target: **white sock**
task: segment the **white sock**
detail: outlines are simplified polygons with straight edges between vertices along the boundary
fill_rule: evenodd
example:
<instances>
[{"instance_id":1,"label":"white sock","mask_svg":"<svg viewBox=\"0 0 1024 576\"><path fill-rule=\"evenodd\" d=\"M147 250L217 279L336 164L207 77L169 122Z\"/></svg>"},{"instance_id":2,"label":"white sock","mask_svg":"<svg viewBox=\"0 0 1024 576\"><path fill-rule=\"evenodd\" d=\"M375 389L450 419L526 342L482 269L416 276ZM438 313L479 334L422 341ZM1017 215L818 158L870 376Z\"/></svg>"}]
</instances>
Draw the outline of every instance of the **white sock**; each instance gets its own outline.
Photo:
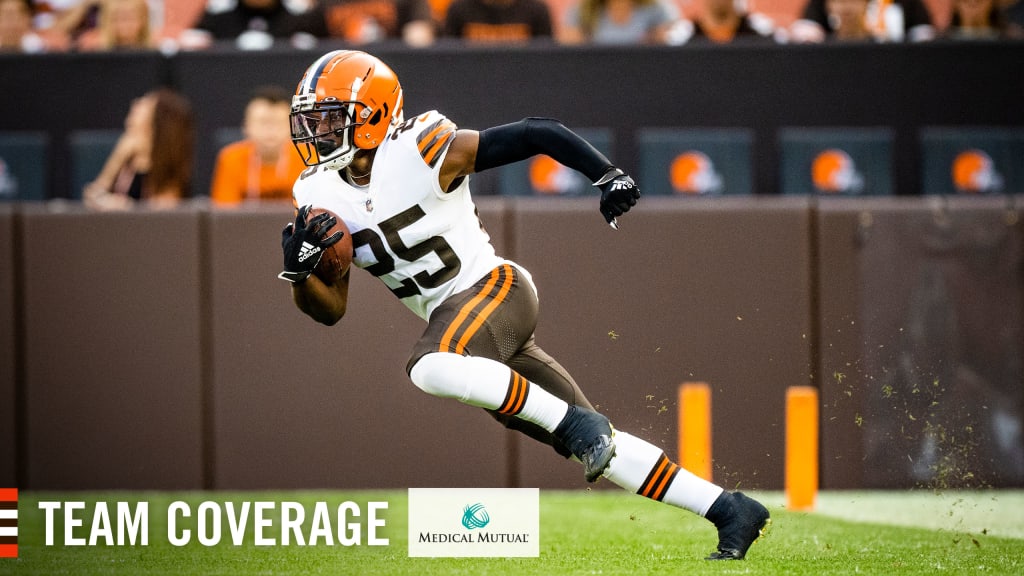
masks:
<instances>
[{"instance_id":1,"label":"white sock","mask_svg":"<svg viewBox=\"0 0 1024 576\"><path fill-rule=\"evenodd\" d=\"M604 474L606 478L625 489L649 498L682 508L703 516L723 491L721 487L700 478L670 461L661 449L650 443L620 430L615 430L614 437L616 452Z\"/></svg>"},{"instance_id":2,"label":"white sock","mask_svg":"<svg viewBox=\"0 0 1024 576\"><path fill-rule=\"evenodd\" d=\"M522 408L517 417L540 426L549 432L553 432L565 416L569 408L568 403L556 397L539 386L529 382L513 370L512 374L513 380L517 377L527 384L527 392Z\"/></svg>"},{"instance_id":3,"label":"white sock","mask_svg":"<svg viewBox=\"0 0 1024 576\"><path fill-rule=\"evenodd\" d=\"M410 378L418 387L435 396L456 399L464 403L514 416L538 425L552 433L568 411L568 404L540 387L533 384L505 365L493 360L444 352L426 354L416 363L410 372Z\"/></svg>"}]
</instances>

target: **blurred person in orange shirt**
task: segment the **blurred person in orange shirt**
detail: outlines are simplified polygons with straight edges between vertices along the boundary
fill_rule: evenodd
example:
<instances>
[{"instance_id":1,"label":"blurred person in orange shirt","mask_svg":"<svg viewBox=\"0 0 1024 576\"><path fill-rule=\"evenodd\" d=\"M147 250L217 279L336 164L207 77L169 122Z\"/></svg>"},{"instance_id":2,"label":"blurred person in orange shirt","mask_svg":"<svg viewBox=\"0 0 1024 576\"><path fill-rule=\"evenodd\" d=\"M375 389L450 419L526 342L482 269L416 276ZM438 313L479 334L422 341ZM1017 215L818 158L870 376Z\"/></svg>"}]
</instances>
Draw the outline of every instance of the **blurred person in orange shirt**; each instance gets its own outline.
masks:
<instances>
[{"instance_id":1,"label":"blurred person in orange shirt","mask_svg":"<svg viewBox=\"0 0 1024 576\"><path fill-rule=\"evenodd\" d=\"M291 198L293 184L305 167L301 158L292 145L290 127L290 94L278 86L265 86L256 90L246 106L243 124L244 139L221 148L214 170L210 195L213 202L218 205L237 205L244 201L263 200L287 200Z\"/></svg>"}]
</instances>

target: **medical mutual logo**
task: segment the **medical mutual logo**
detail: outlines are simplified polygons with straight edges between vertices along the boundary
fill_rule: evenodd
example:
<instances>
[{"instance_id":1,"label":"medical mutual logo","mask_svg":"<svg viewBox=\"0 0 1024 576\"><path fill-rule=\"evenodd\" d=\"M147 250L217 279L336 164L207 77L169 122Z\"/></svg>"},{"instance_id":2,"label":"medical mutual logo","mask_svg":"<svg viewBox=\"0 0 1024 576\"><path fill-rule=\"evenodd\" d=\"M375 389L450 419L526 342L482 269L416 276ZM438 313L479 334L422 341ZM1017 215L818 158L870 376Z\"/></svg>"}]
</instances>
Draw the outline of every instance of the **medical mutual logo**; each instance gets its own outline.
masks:
<instances>
[{"instance_id":1,"label":"medical mutual logo","mask_svg":"<svg viewBox=\"0 0 1024 576\"><path fill-rule=\"evenodd\" d=\"M16 558L18 554L18 490L14 488L0 488L0 558Z\"/></svg>"},{"instance_id":2,"label":"medical mutual logo","mask_svg":"<svg viewBox=\"0 0 1024 576\"><path fill-rule=\"evenodd\" d=\"M489 515L482 504L476 503L465 507L462 520L462 524L466 529L471 530L478 528L484 528L489 524L490 520Z\"/></svg>"},{"instance_id":3,"label":"medical mutual logo","mask_svg":"<svg viewBox=\"0 0 1024 576\"><path fill-rule=\"evenodd\" d=\"M508 488L425 489L409 488L409 557L539 557L539 490L535 488Z\"/></svg>"}]
</instances>

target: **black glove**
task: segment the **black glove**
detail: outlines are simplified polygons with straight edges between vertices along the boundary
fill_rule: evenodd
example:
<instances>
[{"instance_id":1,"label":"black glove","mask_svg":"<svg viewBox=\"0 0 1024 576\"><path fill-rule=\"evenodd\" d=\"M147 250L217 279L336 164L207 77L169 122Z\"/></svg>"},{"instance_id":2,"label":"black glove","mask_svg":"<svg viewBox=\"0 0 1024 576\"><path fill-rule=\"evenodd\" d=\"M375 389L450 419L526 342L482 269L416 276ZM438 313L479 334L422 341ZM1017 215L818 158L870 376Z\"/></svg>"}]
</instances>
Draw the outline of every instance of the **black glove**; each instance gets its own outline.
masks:
<instances>
[{"instance_id":1,"label":"black glove","mask_svg":"<svg viewBox=\"0 0 1024 576\"><path fill-rule=\"evenodd\" d=\"M327 237L324 237L337 222L337 218L328 213L319 214L306 222L311 207L307 205L300 208L294 223L290 223L282 230L282 246L284 254L284 269L278 277L293 283L304 282L316 267L323 255L324 250L336 243L342 238L343 232L339 231Z\"/></svg>"},{"instance_id":2,"label":"black glove","mask_svg":"<svg viewBox=\"0 0 1024 576\"><path fill-rule=\"evenodd\" d=\"M628 212L631 207L635 205L641 194L639 189L632 178L619 169L611 167L595 184L601 191L600 210L606 220L613 228L618 229L616 217Z\"/></svg>"}]
</instances>

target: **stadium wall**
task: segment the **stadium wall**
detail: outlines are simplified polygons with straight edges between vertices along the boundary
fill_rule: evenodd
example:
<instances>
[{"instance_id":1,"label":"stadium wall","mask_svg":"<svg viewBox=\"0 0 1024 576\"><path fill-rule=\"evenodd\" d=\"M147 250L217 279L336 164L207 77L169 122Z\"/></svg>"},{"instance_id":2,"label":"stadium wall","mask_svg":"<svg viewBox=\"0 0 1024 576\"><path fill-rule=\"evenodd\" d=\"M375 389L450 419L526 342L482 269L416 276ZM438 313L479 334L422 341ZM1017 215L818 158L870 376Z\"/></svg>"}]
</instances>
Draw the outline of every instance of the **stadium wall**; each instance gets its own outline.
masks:
<instances>
[{"instance_id":1,"label":"stadium wall","mask_svg":"<svg viewBox=\"0 0 1024 576\"><path fill-rule=\"evenodd\" d=\"M19 345L18 330L16 326L17 315L15 287L18 276L15 271L15 221L12 206L0 205L0 315L7 320L0 325L0 484L7 486L16 486L16 472L19 410L16 383L19 382L17 361L19 356Z\"/></svg>"},{"instance_id":2,"label":"stadium wall","mask_svg":"<svg viewBox=\"0 0 1024 576\"><path fill-rule=\"evenodd\" d=\"M205 288L198 263L202 262L198 215L192 211L159 211L129 214L87 214L75 209L65 211L39 204L25 204L20 211L20 237L16 239L21 261L18 337L23 369L20 382L24 454L19 464L19 485L63 489L153 486L184 489L199 486L202 480L203 429L202 362L205 342L200 305Z\"/></svg>"},{"instance_id":3,"label":"stadium wall","mask_svg":"<svg viewBox=\"0 0 1024 576\"><path fill-rule=\"evenodd\" d=\"M542 308L537 342L566 366L591 398L619 427L655 442L677 457L676 388L683 381L707 381L712 387L714 479L724 485L778 490L783 485L785 387L812 384L821 388L821 485L826 488L903 487L923 484L1024 486L1024 453L1019 434L1024 408L1024 227L1013 197L848 200L805 197L692 200L648 198L612 233L589 199L491 198L478 198L482 219L500 252L526 266L536 277ZM290 219L290 207L269 205L215 211L200 203L172 210L95 214L74 205L25 203L0 207L0 305L12 321L1 325L0 476L26 489L398 488L412 486L525 486L583 488L578 466L558 459L549 449L507 432L481 411L424 395L403 373L408 352L423 327L381 284L362 272L353 273L349 314L336 328L319 327L292 307L286 283L279 281L279 230Z\"/></svg>"},{"instance_id":4,"label":"stadium wall","mask_svg":"<svg viewBox=\"0 0 1024 576\"><path fill-rule=\"evenodd\" d=\"M815 212L816 229L812 249L817 251L818 384L822 392L822 484L834 488L872 488L980 486L1020 486L1024 478L1024 439L1021 432L1024 410L1024 227L1018 198L963 198L934 196L918 199L839 200L821 203Z\"/></svg>"}]
</instances>

